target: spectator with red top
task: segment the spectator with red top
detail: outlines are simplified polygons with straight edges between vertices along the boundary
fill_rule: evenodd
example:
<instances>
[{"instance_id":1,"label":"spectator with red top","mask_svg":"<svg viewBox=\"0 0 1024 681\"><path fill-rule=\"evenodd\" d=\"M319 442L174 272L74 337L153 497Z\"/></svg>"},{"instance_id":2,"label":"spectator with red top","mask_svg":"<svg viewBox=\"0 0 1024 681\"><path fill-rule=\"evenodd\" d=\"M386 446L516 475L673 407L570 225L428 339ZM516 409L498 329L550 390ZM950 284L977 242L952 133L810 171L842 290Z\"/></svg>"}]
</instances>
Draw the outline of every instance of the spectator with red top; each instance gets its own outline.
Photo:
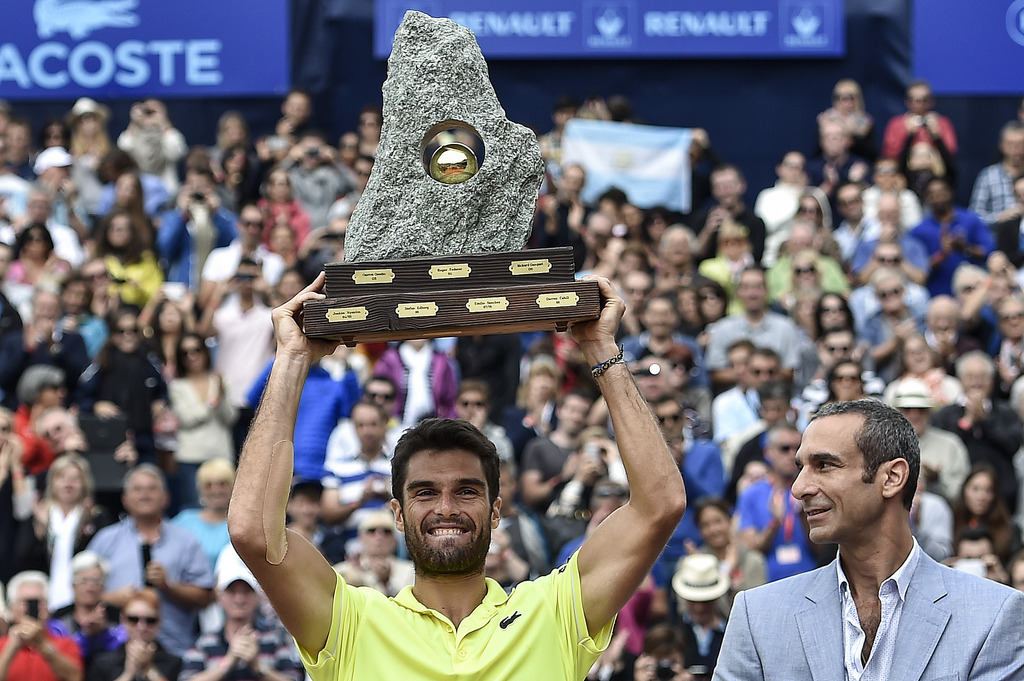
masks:
<instances>
[{"instance_id":1,"label":"spectator with red top","mask_svg":"<svg viewBox=\"0 0 1024 681\"><path fill-rule=\"evenodd\" d=\"M934 97L931 87L926 81L918 80L910 83L907 88L905 99L907 111L890 119L885 128L881 155L888 158L898 158L907 147L917 142L925 142L952 155L957 153L958 145L956 133L950 119L933 111Z\"/></svg>"},{"instance_id":2,"label":"spectator with red top","mask_svg":"<svg viewBox=\"0 0 1024 681\"><path fill-rule=\"evenodd\" d=\"M27 571L14 576L8 586L8 606L12 624L7 636L0 638L0 677L7 681L83 681L83 664L78 647L71 637L52 632L48 625L49 618L47 577L43 572Z\"/></svg>"}]
</instances>

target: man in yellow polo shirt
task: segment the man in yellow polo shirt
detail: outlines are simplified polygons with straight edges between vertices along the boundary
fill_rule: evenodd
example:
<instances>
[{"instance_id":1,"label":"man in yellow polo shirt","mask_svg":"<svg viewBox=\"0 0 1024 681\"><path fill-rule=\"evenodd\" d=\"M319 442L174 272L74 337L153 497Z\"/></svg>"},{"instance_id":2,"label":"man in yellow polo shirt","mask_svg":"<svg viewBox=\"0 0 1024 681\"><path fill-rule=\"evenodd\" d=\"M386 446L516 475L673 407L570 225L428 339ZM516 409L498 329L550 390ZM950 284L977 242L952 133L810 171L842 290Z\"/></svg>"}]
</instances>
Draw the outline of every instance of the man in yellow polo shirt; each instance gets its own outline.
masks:
<instances>
[{"instance_id":1,"label":"man in yellow polo shirt","mask_svg":"<svg viewBox=\"0 0 1024 681\"><path fill-rule=\"evenodd\" d=\"M498 496L498 457L491 442L466 421L430 419L409 430L398 444L392 463L392 508L416 568L416 582L391 599L368 589L349 587L312 545L295 532L286 532L284 517L291 477L294 424L306 372L314 361L333 351L338 343L308 338L301 332L302 303L322 297L324 275L273 313L277 356L240 462L229 513L229 528L234 546L260 582L281 619L296 640L307 669L316 681L392 678L489 680L582 679L609 641L612 619L647 575L685 510L685 493L681 477L647 405L637 389L613 339L625 307L607 279L597 279L605 302L599 319L572 328L607 403L632 492L629 501L607 518L566 565L535 581L520 584L510 596L483 574L491 531L498 526L502 501Z\"/></svg>"}]
</instances>

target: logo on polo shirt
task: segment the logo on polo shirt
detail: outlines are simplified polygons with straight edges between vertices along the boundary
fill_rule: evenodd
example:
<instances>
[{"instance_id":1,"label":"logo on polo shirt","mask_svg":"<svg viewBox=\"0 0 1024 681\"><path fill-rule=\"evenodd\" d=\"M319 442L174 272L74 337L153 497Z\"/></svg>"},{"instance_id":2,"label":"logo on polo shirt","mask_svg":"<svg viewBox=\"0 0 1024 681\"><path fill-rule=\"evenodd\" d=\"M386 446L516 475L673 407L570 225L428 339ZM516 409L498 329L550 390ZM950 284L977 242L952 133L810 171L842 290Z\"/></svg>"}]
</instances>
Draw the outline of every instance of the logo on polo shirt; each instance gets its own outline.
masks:
<instances>
[{"instance_id":1,"label":"logo on polo shirt","mask_svg":"<svg viewBox=\"0 0 1024 681\"><path fill-rule=\"evenodd\" d=\"M513 614L503 619L499 623L499 627L504 630L514 623L515 620L522 616L519 611L515 611Z\"/></svg>"}]
</instances>

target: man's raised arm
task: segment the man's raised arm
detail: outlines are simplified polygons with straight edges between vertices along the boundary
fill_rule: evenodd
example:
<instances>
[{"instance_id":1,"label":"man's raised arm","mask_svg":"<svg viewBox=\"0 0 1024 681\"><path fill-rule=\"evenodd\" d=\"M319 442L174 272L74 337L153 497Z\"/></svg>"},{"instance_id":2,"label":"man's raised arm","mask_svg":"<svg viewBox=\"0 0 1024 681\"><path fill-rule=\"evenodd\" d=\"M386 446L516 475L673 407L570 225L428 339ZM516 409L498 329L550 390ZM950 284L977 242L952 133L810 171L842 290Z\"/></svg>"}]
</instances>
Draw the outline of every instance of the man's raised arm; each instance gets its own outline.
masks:
<instances>
[{"instance_id":1,"label":"man's raised arm","mask_svg":"<svg viewBox=\"0 0 1024 681\"><path fill-rule=\"evenodd\" d=\"M648 405L636 386L626 364L620 361L596 369L598 384L606 401L614 427L616 441L628 478L631 493L628 503L610 515L583 544L578 557L584 607L589 631L596 632L620 610L648 574L685 511L686 495L680 472L665 443L661 432ZM615 343L615 333L626 306L606 279L599 279L602 295L606 300L599 320L573 326L572 331L588 362L596 367L616 356L619 351Z\"/></svg>"},{"instance_id":2,"label":"man's raised arm","mask_svg":"<svg viewBox=\"0 0 1024 681\"><path fill-rule=\"evenodd\" d=\"M277 345L276 357L256 415L242 451L228 514L228 526L232 544L262 586L284 625L304 649L316 654L326 642L331 622L336 573L316 548L298 534L285 531L285 512L293 470L292 442L299 402L308 371L314 361L334 351L338 343L307 338L301 331L302 302L324 297L319 292L325 280L322 272L316 281L272 313Z\"/></svg>"}]
</instances>

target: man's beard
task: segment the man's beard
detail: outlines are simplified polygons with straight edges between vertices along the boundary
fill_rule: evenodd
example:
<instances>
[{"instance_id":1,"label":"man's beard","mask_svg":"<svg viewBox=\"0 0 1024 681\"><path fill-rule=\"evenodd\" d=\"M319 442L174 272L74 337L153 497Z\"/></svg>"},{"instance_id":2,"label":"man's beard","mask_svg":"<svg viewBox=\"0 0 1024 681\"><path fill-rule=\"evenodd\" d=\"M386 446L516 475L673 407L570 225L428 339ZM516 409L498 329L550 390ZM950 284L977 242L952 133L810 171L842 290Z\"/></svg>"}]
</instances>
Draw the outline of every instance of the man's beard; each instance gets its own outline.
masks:
<instances>
[{"instance_id":1,"label":"man's beard","mask_svg":"<svg viewBox=\"0 0 1024 681\"><path fill-rule=\"evenodd\" d=\"M452 537L451 545L437 547L430 545L426 535L432 526L440 524L451 525L451 521L434 522L422 529L418 528L413 531L405 531L405 542L417 575L422 576L466 575L483 573L487 554L490 544L490 526L486 525L481 529L477 529L468 521L462 525L473 538L468 546L455 544L462 541L462 534Z\"/></svg>"}]
</instances>

